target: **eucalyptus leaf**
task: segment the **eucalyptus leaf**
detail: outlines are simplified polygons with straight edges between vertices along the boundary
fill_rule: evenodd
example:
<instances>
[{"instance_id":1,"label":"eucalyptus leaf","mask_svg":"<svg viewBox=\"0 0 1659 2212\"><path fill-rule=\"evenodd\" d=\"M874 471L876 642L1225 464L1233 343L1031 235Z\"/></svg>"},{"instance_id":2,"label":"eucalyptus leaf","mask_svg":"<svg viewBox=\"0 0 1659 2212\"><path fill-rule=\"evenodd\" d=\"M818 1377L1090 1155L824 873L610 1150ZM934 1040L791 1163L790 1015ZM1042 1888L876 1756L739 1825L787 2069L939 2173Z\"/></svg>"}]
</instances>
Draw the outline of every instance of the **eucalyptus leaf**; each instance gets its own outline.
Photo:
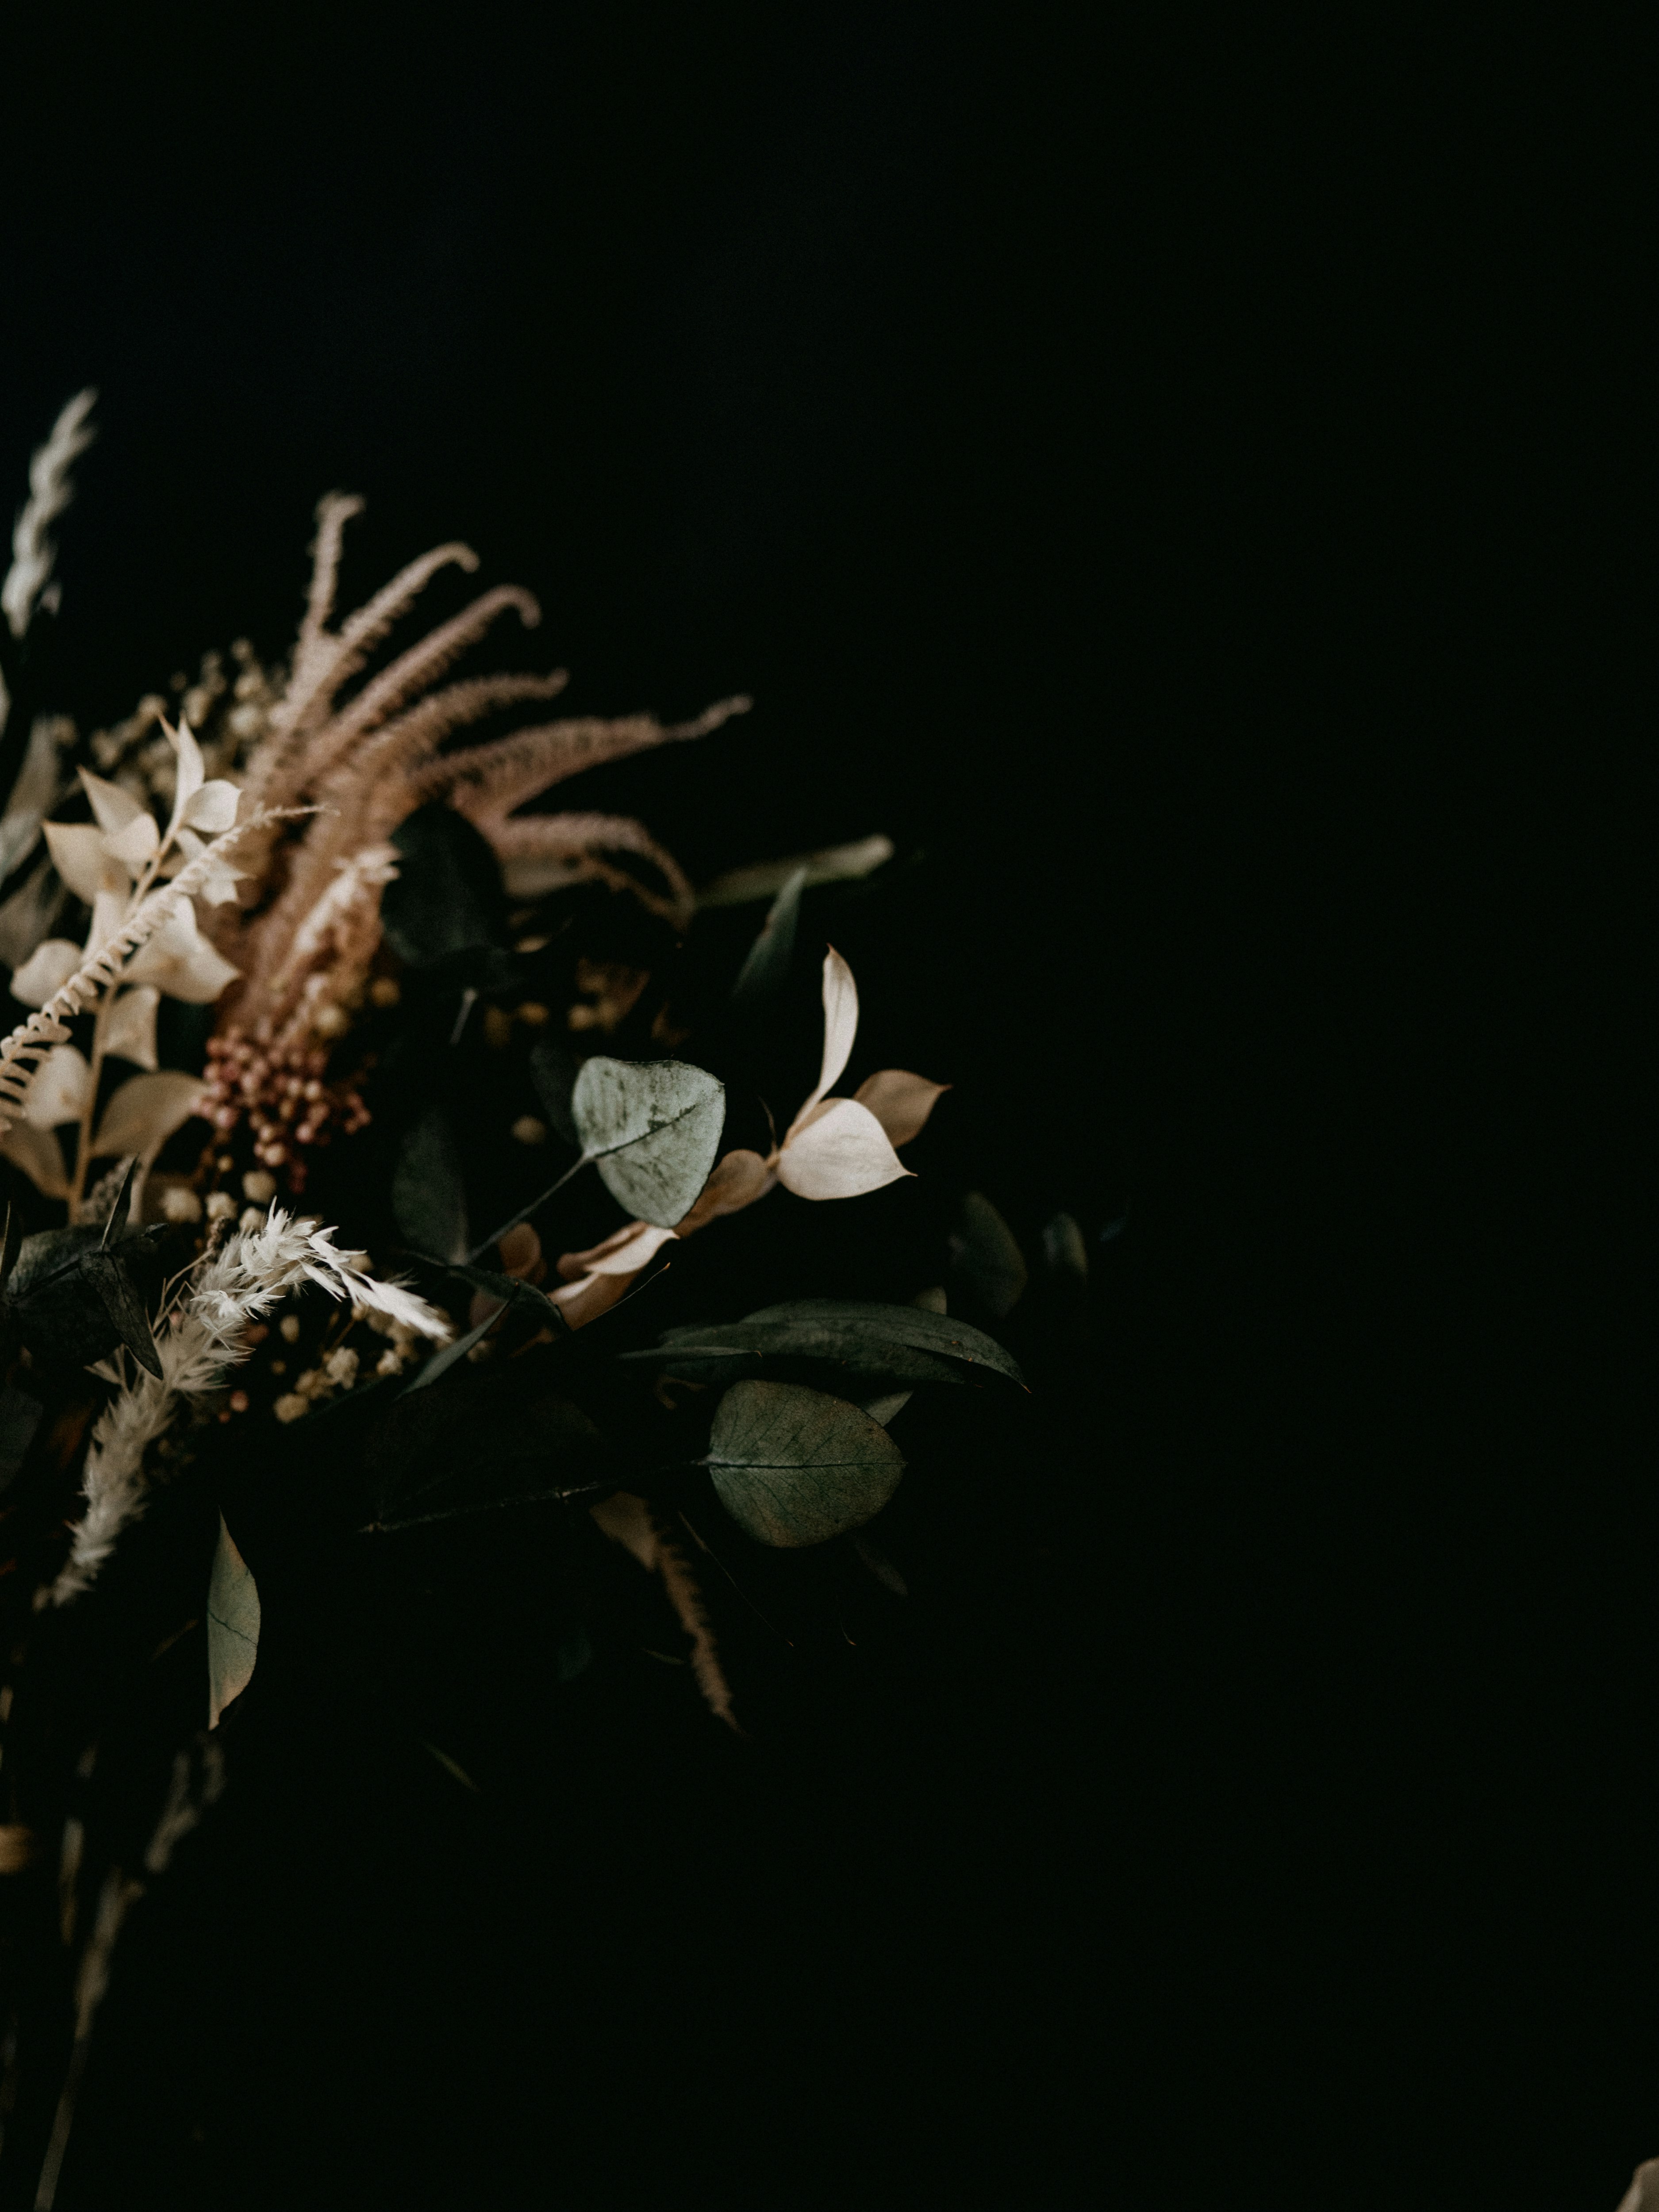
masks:
<instances>
[{"instance_id":1,"label":"eucalyptus leaf","mask_svg":"<svg viewBox=\"0 0 1659 2212\"><path fill-rule=\"evenodd\" d=\"M411 1249L446 1261L460 1261L467 1252L469 1237L464 1174L459 1151L447 1113L441 1104L431 1104L404 1137L392 1179L392 1204L399 1232Z\"/></svg>"},{"instance_id":2,"label":"eucalyptus leaf","mask_svg":"<svg viewBox=\"0 0 1659 2212\"><path fill-rule=\"evenodd\" d=\"M781 1547L802 1547L824 1542L871 1520L892 1497L906 1463L886 1430L857 1406L820 1392L786 1383L745 1380L728 1389L717 1407L705 1462L720 1501L745 1533L762 1543Z\"/></svg>"},{"instance_id":3,"label":"eucalyptus leaf","mask_svg":"<svg viewBox=\"0 0 1659 2212\"><path fill-rule=\"evenodd\" d=\"M671 1331L656 1348L619 1355L622 1360L659 1364L678 1378L709 1382L735 1379L768 1359L808 1360L834 1364L840 1380L863 1384L875 1381L915 1385L929 1382L960 1384L973 1379L956 1361L905 1343L890 1331L858 1321L810 1318L684 1328Z\"/></svg>"},{"instance_id":4,"label":"eucalyptus leaf","mask_svg":"<svg viewBox=\"0 0 1659 2212\"><path fill-rule=\"evenodd\" d=\"M725 1089L714 1076L689 1064L669 1060L635 1063L597 1056L585 1062L572 1093L572 1109L585 1158L594 1160L607 1187L632 1215L658 1227L672 1228L684 1217L701 1193L713 1168L725 1119Z\"/></svg>"},{"instance_id":5,"label":"eucalyptus leaf","mask_svg":"<svg viewBox=\"0 0 1659 2212\"><path fill-rule=\"evenodd\" d=\"M257 1583L231 1536L222 1515L217 1547L213 1562L206 1604L210 1729L216 1728L225 1708L247 1687L256 1668L262 1611Z\"/></svg>"},{"instance_id":6,"label":"eucalyptus leaf","mask_svg":"<svg viewBox=\"0 0 1659 2212\"><path fill-rule=\"evenodd\" d=\"M963 1199L956 1229L949 1241L952 1261L973 1285L985 1306L1000 1319L1012 1310L1025 1290L1029 1272L1019 1245L1001 1214L983 1194L969 1191Z\"/></svg>"},{"instance_id":7,"label":"eucalyptus leaf","mask_svg":"<svg viewBox=\"0 0 1659 2212\"><path fill-rule=\"evenodd\" d=\"M989 1370L1024 1386L1023 1371L1012 1356L992 1337L951 1316L914 1306L854 1301L807 1300L791 1302L750 1314L744 1325L785 1322L796 1325L865 1326L898 1344Z\"/></svg>"},{"instance_id":8,"label":"eucalyptus leaf","mask_svg":"<svg viewBox=\"0 0 1659 2212\"><path fill-rule=\"evenodd\" d=\"M764 924L751 945L731 994L733 1006L748 1013L758 1010L775 998L787 978L797 933L801 897L808 876L808 868L802 864L789 876L770 908Z\"/></svg>"}]
</instances>

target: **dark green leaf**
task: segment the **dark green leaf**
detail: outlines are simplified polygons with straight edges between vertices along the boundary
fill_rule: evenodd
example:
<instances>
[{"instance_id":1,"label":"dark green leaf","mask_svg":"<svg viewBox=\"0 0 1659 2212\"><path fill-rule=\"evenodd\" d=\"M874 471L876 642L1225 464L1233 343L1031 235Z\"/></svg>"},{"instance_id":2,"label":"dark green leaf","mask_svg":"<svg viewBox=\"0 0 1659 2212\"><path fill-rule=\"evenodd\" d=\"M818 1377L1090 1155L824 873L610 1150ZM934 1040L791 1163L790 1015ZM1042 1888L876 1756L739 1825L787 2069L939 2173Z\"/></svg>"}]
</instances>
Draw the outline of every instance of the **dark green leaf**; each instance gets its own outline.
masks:
<instances>
[{"instance_id":1,"label":"dark green leaf","mask_svg":"<svg viewBox=\"0 0 1659 2212\"><path fill-rule=\"evenodd\" d=\"M43 1415L42 1402L11 1384L0 1388L0 1492L3 1490L19 1473Z\"/></svg>"},{"instance_id":2,"label":"dark green leaf","mask_svg":"<svg viewBox=\"0 0 1659 2212\"><path fill-rule=\"evenodd\" d=\"M862 1384L875 1380L915 1384L930 1382L960 1384L973 1378L952 1360L918 1348L865 1322L810 1318L678 1328L670 1332L657 1348L620 1355L623 1359L658 1364L685 1380L715 1382L736 1378L766 1359L811 1360L834 1364L839 1379Z\"/></svg>"},{"instance_id":3,"label":"dark green leaf","mask_svg":"<svg viewBox=\"0 0 1659 2212\"><path fill-rule=\"evenodd\" d=\"M16 1209L8 1201L3 1240L0 1240L0 1288L8 1282L16 1264L21 1241L21 1223Z\"/></svg>"},{"instance_id":4,"label":"dark green leaf","mask_svg":"<svg viewBox=\"0 0 1659 2212\"><path fill-rule=\"evenodd\" d=\"M434 1103L411 1127L403 1139L392 1179L392 1202L399 1232L411 1249L448 1262L464 1259L469 1245L464 1173L459 1152L444 1107Z\"/></svg>"},{"instance_id":5,"label":"dark green leaf","mask_svg":"<svg viewBox=\"0 0 1659 2212\"><path fill-rule=\"evenodd\" d=\"M954 1317L916 1307L854 1301L809 1300L788 1302L748 1316L744 1326L763 1323L865 1327L896 1343L992 1370L1023 1385L1024 1377L1014 1358L994 1339Z\"/></svg>"},{"instance_id":6,"label":"dark green leaf","mask_svg":"<svg viewBox=\"0 0 1659 2212\"><path fill-rule=\"evenodd\" d=\"M82 1276L95 1291L118 1340L130 1350L141 1366L159 1380L163 1375L143 1298L118 1254L100 1249L86 1254L82 1262Z\"/></svg>"},{"instance_id":7,"label":"dark green leaf","mask_svg":"<svg viewBox=\"0 0 1659 2212\"><path fill-rule=\"evenodd\" d=\"M775 997L787 978L797 932L801 895L807 880L808 868L799 866L783 884L750 950L732 993L732 1005L746 1013L757 1011Z\"/></svg>"},{"instance_id":8,"label":"dark green leaf","mask_svg":"<svg viewBox=\"0 0 1659 2212\"><path fill-rule=\"evenodd\" d=\"M1000 1319L1012 1310L1024 1291L1028 1278L1027 1265L1010 1228L994 1206L980 1192L969 1192L963 1201L956 1230L949 1240L952 1261L968 1279L988 1310Z\"/></svg>"},{"instance_id":9,"label":"dark green leaf","mask_svg":"<svg viewBox=\"0 0 1659 2212\"><path fill-rule=\"evenodd\" d=\"M617 1480L617 1465L602 1434L580 1407L550 1394L515 1395L499 1375L474 1371L441 1393L399 1399L376 1435L368 1455L377 1523L383 1530L530 1500L591 1491Z\"/></svg>"},{"instance_id":10,"label":"dark green leaf","mask_svg":"<svg viewBox=\"0 0 1659 2212\"><path fill-rule=\"evenodd\" d=\"M385 937L398 957L412 967L427 967L453 955L505 943L505 902L499 863L483 835L446 803L435 800L407 817L392 834L399 854L399 875L383 888L380 912Z\"/></svg>"},{"instance_id":11,"label":"dark green leaf","mask_svg":"<svg viewBox=\"0 0 1659 2212\"><path fill-rule=\"evenodd\" d=\"M870 1521L892 1497L906 1463L887 1431L856 1406L823 1393L783 1383L746 1380L728 1389L716 1411L706 1464L720 1502L747 1534L765 1544L797 1548L823 1542Z\"/></svg>"}]
</instances>

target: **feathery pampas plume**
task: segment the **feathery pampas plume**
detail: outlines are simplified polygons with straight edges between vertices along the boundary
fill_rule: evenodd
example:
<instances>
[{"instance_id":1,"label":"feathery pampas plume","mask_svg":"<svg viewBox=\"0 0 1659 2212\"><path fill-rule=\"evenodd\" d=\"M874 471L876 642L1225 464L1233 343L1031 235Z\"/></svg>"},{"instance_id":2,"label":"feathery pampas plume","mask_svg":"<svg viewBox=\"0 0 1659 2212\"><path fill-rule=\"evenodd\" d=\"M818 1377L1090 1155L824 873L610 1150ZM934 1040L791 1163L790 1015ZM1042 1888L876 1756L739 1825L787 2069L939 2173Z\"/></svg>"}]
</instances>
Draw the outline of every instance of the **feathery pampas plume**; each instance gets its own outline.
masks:
<instances>
[{"instance_id":1,"label":"feathery pampas plume","mask_svg":"<svg viewBox=\"0 0 1659 2212\"><path fill-rule=\"evenodd\" d=\"M70 1559L36 1603L64 1604L90 1586L125 1527L142 1513L148 1485L143 1471L144 1453L170 1426L180 1400L218 1388L224 1370L248 1358L247 1329L307 1280L334 1297L383 1315L422 1337L442 1341L452 1333L447 1318L404 1285L374 1279L333 1245L333 1231L273 1207L263 1225L237 1232L196 1266L193 1283L155 1334L161 1377L137 1370L124 1350L92 1370L118 1386L118 1394L99 1418L89 1442L82 1483L88 1510L74 1530Z\"/></svg>"},{"instance_id":2,"label":"feathery pampas plume","mask_svg":"<svg viewBox=\"0 0 1659 2212\"><path fill-rule=\"evenodd\" d=\"M61 412L46 445L35 451L30 467L30 498L19 514L13 535L13 562L0 590L0 605L14 636L21 639L48 584L57 550L46 533L49 525L68 507L74 494L68 471L74 461L93 441L97 433L86 426L86 419L96 400L96 391L88 388L69 401Z\"/></svg>"}]
</instances>

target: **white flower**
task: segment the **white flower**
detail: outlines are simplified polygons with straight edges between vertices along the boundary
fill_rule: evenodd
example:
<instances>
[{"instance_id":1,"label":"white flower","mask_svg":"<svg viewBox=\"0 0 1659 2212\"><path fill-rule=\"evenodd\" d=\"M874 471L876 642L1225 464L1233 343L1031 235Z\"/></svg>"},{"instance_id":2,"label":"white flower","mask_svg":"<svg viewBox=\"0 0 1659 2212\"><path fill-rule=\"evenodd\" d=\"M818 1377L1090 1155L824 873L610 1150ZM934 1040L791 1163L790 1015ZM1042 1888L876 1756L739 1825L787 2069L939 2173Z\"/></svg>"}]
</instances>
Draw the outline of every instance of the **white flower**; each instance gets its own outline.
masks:
<instances>
[{"instance_id":1,"label":"white flower","mask_svg":"<svg viewBox=\"0 0 1659 2212\"><path fill-rule=\"evenodd\" d=\"M47 1130L64 1123L78 1121L86 1108L90 1085L90 1068L82 1054L71 1044L60 1044L47 1055L33 1085L24 1111L24 1120L36 1129Z\"/></svg>"}]
</instances>

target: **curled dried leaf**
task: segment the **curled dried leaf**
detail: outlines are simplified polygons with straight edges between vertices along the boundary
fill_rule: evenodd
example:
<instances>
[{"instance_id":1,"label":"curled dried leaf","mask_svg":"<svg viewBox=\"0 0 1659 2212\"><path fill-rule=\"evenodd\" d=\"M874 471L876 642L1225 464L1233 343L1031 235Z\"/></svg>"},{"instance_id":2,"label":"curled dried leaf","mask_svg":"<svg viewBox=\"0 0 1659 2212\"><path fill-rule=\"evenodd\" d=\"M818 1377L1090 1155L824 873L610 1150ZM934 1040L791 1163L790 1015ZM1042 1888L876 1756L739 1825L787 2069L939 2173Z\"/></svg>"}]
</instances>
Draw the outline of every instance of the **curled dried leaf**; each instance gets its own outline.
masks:
<instances>
[{"instance_id":1,"label":"curled dried leaf","mask_svg":"<svg viewBox=\"0 0 1659 2212\"><path fill-rule=\"evenodd\" d=\"M923 1127L938 1100L950 1086L935 1083L908 1071L890 1069L878 1072L866 1079L854 1094L855 1101L867 1108L881 1125L891 1145L897 1147L911 1140Z\"/></svg>"}]
</instances>

